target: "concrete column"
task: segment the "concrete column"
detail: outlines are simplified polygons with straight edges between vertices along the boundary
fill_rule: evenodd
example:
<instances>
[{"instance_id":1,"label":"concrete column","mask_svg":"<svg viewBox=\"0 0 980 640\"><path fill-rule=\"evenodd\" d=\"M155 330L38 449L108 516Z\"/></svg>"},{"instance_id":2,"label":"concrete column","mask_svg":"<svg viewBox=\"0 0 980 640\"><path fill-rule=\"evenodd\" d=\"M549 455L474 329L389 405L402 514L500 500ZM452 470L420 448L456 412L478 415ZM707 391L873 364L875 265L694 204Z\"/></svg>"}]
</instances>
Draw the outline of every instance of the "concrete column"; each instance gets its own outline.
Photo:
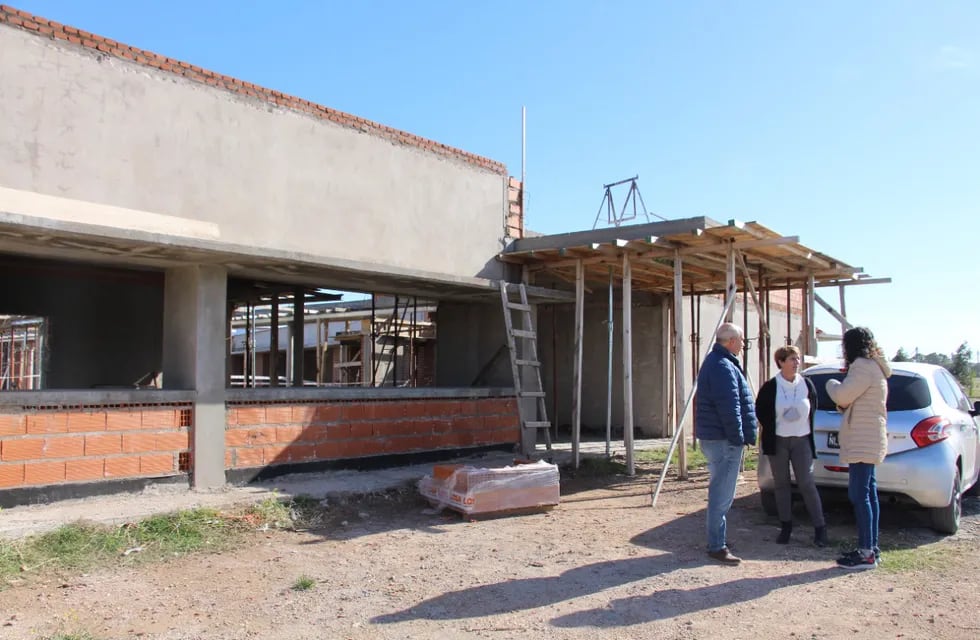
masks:
<instances>
[{"instance_id":1,"label":"concrete column","mask_svg":"<svg viewBox=\"0 0 980 640\"><path fill-rule=\"evenodd\" d=\"M192 480L194 488L213 488L225 485L224 463L225 445L225 394L227 273L223 267L196 265L167 270L165 281L163 355L163 388L196 390L192 426Z\"/></svg>"}]
</instances>

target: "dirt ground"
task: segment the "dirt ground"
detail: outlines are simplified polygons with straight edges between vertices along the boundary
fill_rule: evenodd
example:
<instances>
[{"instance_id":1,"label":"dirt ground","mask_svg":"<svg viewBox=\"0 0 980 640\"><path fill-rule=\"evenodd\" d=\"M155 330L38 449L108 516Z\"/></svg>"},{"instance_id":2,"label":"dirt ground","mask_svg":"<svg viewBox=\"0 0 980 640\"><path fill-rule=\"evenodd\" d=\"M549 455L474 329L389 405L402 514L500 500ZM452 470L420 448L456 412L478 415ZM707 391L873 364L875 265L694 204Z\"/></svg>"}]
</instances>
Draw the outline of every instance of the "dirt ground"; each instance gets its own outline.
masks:
<instances>
[{"instance_id":1,"label":"dirt ground","mask_svg":"<svg viewBox=\"0 0 980 640\"><path fill-rule=\"evenodd\" d=\"M924 513L887 507L882 517L883 569L851 573L834 567L838 548L814 548L805 511L797 504L797 529L789 546L774 544L778 524L760 511L753 472L747 472L729 519L729 538L744 561L740 567L719 566L705 557L703 531L707 473L695 471L687 482L668 478L656 509L650 507L651 476L562 479L562 504L549 512L472 521L451 512L436 513L411 490L391 491L329 504L325 524L312 532L256 532L249 545L233 553L176 557L171 562L106 570L0 590L0 638L37 639L67 632L86 632L95 638L188 639L439 638L722 638L726 639L923 638L980 638L980 613L975 602L980 589L980 500L968 498L961 532L943 538L929 531ZM888 571L888 549L917 549L936 543L948 565L922 570ZM831 538L842 546L853 542L853 519L846 504L827 505ZM307 592L290 588L302 574L317 580Z\"/></svg>"}]
</instances>

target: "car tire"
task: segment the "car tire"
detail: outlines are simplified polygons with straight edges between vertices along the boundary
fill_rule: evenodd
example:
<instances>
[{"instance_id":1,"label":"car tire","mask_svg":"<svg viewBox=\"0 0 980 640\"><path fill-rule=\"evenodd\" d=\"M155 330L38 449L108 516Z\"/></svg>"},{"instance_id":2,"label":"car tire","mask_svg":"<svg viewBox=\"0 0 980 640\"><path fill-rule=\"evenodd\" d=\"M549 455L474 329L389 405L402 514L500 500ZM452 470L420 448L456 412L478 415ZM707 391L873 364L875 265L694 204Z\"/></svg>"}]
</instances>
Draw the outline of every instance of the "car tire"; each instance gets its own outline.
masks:
<instances>
[{"instance_id":1,"label":"car tire","mask_svg":"<svg viewBox=\"0 0 980 640\"><path fill-rule=\"evenodd\" d=\"M950 503L944 507L931 509L932 528L940 533L947 534L954 534L958 531L962 509L962 501L961 478L959 469L957 467L953 481L953 487L951 492Z\"/></svg>"},{"instance_id":2,"label":"car tire","mask_svg":"<svg viewBox=\"0 0 980 640\"><path fill-rule=\"evenodd\" d=\"M774 516L778 515L778 510L776 502L775 493L772 491L764 490L760 490L760 498L763 511L769 516Z\"/></svg>"}]
</instances>

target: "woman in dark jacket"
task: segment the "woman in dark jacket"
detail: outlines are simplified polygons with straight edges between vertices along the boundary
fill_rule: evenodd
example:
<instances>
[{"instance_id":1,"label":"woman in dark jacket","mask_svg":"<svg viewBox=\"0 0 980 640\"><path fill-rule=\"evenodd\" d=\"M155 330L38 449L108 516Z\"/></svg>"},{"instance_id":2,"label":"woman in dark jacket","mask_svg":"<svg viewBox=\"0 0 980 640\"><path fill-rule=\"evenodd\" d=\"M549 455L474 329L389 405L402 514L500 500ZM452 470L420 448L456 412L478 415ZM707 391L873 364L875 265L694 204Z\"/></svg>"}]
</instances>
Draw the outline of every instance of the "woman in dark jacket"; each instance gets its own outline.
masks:
<instances>
[{"instance_id":1,"label":"woman in dark jacket","mask_svg":"<svg viewBox=\"0 0 980 640\"><path fill-rule=\"evenodd\" d=\"M793 346L784 346L775 351L775 361L780 370L777 375L763 384L756 400L756 412L759 425L762 453L768 456L774 480L776 505L781 523L781 530L776 542L780 544L788 544L793 527L791 507L792 491L790 476L790 465L814 527L814 543L820 547L828 545L825 521L820 498L812 473L812 467L816 454L813 432L814 416L817 404L817 392L812 382L799 374L801 359L799 350Z\"/></svg>"}]
</instances>

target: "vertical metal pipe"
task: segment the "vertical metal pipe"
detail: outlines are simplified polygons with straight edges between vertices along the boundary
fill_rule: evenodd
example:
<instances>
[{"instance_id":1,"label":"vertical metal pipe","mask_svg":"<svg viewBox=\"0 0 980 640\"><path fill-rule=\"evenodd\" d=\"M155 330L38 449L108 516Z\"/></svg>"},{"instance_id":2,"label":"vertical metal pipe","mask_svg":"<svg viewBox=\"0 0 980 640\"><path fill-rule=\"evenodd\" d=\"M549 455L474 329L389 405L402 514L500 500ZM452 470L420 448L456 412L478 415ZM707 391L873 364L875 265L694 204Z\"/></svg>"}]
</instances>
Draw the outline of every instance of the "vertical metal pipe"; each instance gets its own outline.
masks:
<instances>
[{"instance_id":1,"label":"vertical metal pipe","mask_svg":"<svg viewBox=\"0 0 980 640\"><path fill-rule=\"evenodd\" d=\"M413 297L413 308L409 334L409 347L410 351L409 360L409 373L410 379L409 386L413 387L417 387L417 374L416 359L415 342L417 326L417 297Z\"/></svg>"},{"instance_id":2,"label":"vertical metal pipe","mask_svg":"<svg viewBox=\"0 0 980 640\"><path fill-rule=\"evenodd\" d=\"M572 452L573 468L578 468L579 464L581 429L582 362L584 323L584 266L581 259L576 261L575 306L573 384L572 423Z\"/></svg>"},{"instance_id":3,"label":"vertical metal pipe","mask_svg":"<svg viewBox=\"0 0 980 640\"><path fill-rule=\"evenodd\" d=\"M39 326L38 339L37 338L38 366L38 384L37 389L44 389L44 366L45 362L44 351L44 347L47 325L47 320L42 320Z\"/></svg>"},{"instance_id":4,"label":"vertical metal pipe","mask_svg":"<svg viewBox=\"0 0 980 640\"><path fill-rule=\"evenodd\" d=\"M293 358L292 362L293 368L292 383L293 387L304 387L305 357L305 293L303 287L296 287L293 292L294 300L292 325L293 329L292 344Z\"/></svg>"},{"instance_id":5,"label":"vertical metal pipe","mask_svg":"<svg viewBox=\"0 0 980 640\"><path fill-rule=\"evenodd\" d=\"M400 316L398 315L399 305L399 298L397 294L394 297L394 311L392 317L394 324L394 332L392 354L392 387L398 387L398 354L400 335Z\"/></svg>"},{"instance_id":6,"label":"vertical metal pipe","mask_svg":"<svg viewBox=\"0 0 980 640\"><path fill-rule=\"evenodd\" d=\"M521 174L521 190L520 188L522 227L527 218L526 215L526 106L522 106L522 129Z\"/></svg>"},{"instance_id":7,"label":"vertical metal pipe","mask_svg":"<svg viewBox=\"0 0 980 640\"><path fill-rule=\"evenodd\" d=\"M369 386L374 387L376 383L378 361L376 351L376 339L377 335L376 328L376 295L373 291L371 294L371 319L370 326L371 360L371 378Z\"/></svg>"},{"instance_id":8,"label":"vertical metal pipe","mask_svg":"<svg viewBox=\"0 0 980 640\"><path fill-rule=\"evenodd\" d=\"M258 346L257 333L258 335L257 324L258 318L257 305L253 305L251 310L252 318L252 346L250 363L252 376L251 381L252 388L257 387L257 356Z\"/></svg>"},{"instance_id":9,"label":"vertical metal pipe","mask_svg":"<svg viewBox=\"0 0 980 640\"><path fill-rule=\"evenodd\" d=\"M251 302L247 302L245 312L246 319L245 326L245 335L243 355L243 388L248 388L250 385L250 371L249 369L251 361L252 337L252 325Z\"/></svg>"},{"instance_id":10,"label":"vertical metal pipe","mask_svg":"<svg viewBox=\"0 0 980 640\"><path fill-rule=\"evenodd\" d=\"M279 292L272 294L270 312L270 338L269 367L270 387L279 387L278 374L279 348Z\"/></svg>"},{"instance_id":11,"label":"vertical metal pipe","mask_svg":"<svg viewBox=\"0 0 980 640\"><path fill-rule=\"evenodd\" d=\"M791 283L787 281L786 288L786 312L787 328L786 345L793 345L792 320Z\"/></svg>"},{"instance_id":12,"label":"vertical metal pipe","mask_svg":"<svg viewBox=\"0 0 980 640\"><path fill-rule=\"evenodd\" d=\"M614 280L613 269L610 265L609 272L608 307L607 328L607 383L606 406L606 434L605 453L607 458L611 457L612 392L613 374L614 325Z\"/></svg>"}]
</instances>

